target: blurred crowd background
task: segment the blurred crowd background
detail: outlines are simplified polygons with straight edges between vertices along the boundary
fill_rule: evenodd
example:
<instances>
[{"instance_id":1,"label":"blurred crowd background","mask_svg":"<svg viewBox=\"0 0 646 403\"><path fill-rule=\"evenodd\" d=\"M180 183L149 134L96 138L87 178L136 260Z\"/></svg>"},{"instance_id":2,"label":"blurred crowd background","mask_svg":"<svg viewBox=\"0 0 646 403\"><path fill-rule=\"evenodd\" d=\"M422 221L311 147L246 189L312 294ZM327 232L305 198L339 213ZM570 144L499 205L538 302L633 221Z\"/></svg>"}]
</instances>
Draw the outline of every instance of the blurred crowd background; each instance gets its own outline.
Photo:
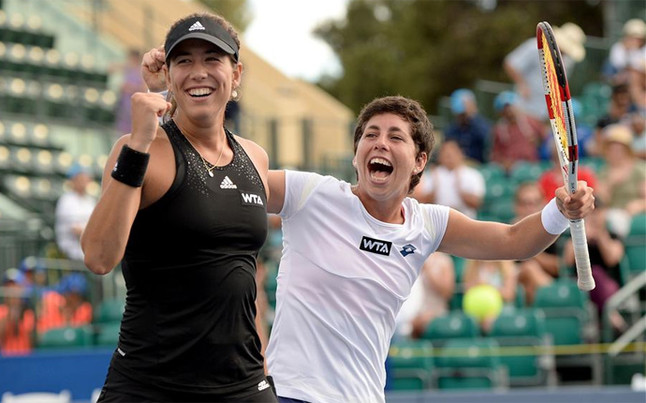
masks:
<instances>
[{"instance_id":1,"label":"blurred crowd background","mask_svg":"<svg viewBox=\"0 0 646 403\"><path fill-rule=\"evenodd\" d=\"M438 144L414 197L420 201L449 205L474 218L511 223L543 208L562 183L544 103L534 36L536 23L545 19L553 25L571 83L581 159L579 177L596 189L597 209L585 222L597 288L590 293L578 291L571 242L567 232L543 253L528 261L477 262L438 253L431 255L400 315L387 366L390 390L541 387L628 384L645 371L646 287L646 5L642 0L520 1L486 0L441 1L349 0L345 18L322 23L315 32L334 49L344 70L340 76L323 76L316 84L288 78L243 46L242 61L246 66L241 101L229 105L227 123L232 130L265 146L273 167L307 169L353 181L352 154L353 120L361 106L377 96L400 94L420 100L435 126ZM111 144L130 128L129 99L133 92L145 90L138 71L142 52L157 45L176 16L211 8L235 23L242 32L252 17L245 0L165 1L163 9L154 0L0 0L0 347L0 357L28 356L42 351L115 348L126 295L120 268L101 278L85 269L78 239L100 191L100 180ZM270 331L275 305L276 278L282 243L279 217L268 216L270 233L258 261L259 311Z\"/></svg>"}]
</instances>

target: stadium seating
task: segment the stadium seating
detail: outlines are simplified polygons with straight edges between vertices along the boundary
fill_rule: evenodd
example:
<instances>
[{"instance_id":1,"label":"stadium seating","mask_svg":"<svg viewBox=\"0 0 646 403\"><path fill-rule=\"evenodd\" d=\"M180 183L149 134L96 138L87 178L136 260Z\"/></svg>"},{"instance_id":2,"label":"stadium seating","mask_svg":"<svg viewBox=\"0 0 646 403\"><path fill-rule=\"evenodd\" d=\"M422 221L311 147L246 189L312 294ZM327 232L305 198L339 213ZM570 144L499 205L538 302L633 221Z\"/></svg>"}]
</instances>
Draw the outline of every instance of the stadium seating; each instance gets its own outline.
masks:
<instances>
[{"instance_id":1,"label":"stadium seating","mask_svg":"<svg viewBox=\"0 0 646 403\"><path fill-rule=\"evenodd\" d=\"M555 383L555 367L554 356L549 350L551 346L551 341L546 335L543 311L532 308L504 310L494 322L489 336L495 339L502 348L512 348L506 353L501 354L500 359L502 365L506 366L511 386L529 386L550 385Z\"/></svg>"},{"instance_id":2,"label":"stadium seating","mask_svg":"<svg viewBox=\"0 0 646 403\"><path fill-rule=\"evenodd\" d=\"M411 340L392 343L389 356L388 363L392 382L390 385L393 390L420 390L427 389L430 385L431 377L431 373L433 366L433 347L430 341L424 340Z\"/></svg>"},{"instance_id":3,"label":"stadium seating","mask_svg":"<svg viewBox=\"0 0 646 403\"><path fill-rule=\"evenodd\" d=\"M585 326L590 319L589 314L587 309L589 301L587 294L579 290L575 281L567 278L562 278L549 285L542 287L537 290L533 307L542 309L545 315L545 326L548 333L552 335L554 344L557 345L566 345L579 344L585 342L583 331Z\"/></svg>"},{"instance_id":4,"label":"stadium seating","mask_svg":"<svg viewBox=\"0 0 646 403\"><path fill-rule=\"evenodd\" d=\"M120 323L123 316L124 311L125 307L125 302L120 298L115 298L102 301L99 305L97 310L95 314L95 323L103 324L108 323Z\"/></svg>"},{"instance_id":5,"label":"stadium seating","mask_svg":"<svg viewBox=\"0 0 646 403\"><path fill-rule=\"evenodd\" d=\"M437 350L435 358L435 367L432 372L432 380L434 388L459 390L470 389L480 389L503 388L509 386L505 367L500 363L498 345L494 339L488 338L477 338L475 339L454 339L447 342L442 349Z\"/></svg>"},{"instance_id":6,"label":"stadium seating","mask_svg":"<svg viewBox=\"0 0 646 403\"><path fill-rule=\"evenodd\" d=\"M110 322L108 323L104 323L97 325L96 330L96 336L95 340L94 345L99 346L105 346L116 347L118 343L120 331L120 322Z\"/></svg>"},{"instance_id":7,"label":"stadium seating","mask_svg":"<svg viewBox=\"0 0 646 403\"><path fill-rule=\"evenodd\" d=\"M38 349L60 349L69 348L88 347L93 345L93 329L89 326L82 326L80 327L67 327L51 329L45 332L38 334L36 345Z\"/></svg>"},{"instance_id":8,"label":"stadium seating","mask_svg":"<svg viewBox=\"0 0 646 403\"><path fill-rule=\"evenodd\" d=\"M535 162L520 161L515 164L512 168L510 175L510 179L516 183L516 184L520 184L524 182L534 182L538 180L545 168L542 164L538 162L534 163Z\"/></svg>"},{"instance_id":9,"label":"stadium seating","mask_svg":"<svg viewBox=\"0 0 646 403\"><path fill-rule=\"evenodd\" d=\"M625 252L627 259L627 264L623 267L622 274L622 283L625 284L637 275L643 274L646 270L646 214L642 213L632 217L629 233L624 240Z\"/></svg>"},{"instance_id":10,"label":"stadium seating","mask_svg":"<svg viewBox=\"0 0 646 403\"><path fill-rule=\"evenodd\" d=\"M577 345L582 345L599 340L598 320L594 309L589 300L588 294L578 289L575 279L563 277L558 279L551 284L540 288L536 292L533 307L540 309L544 312L546 332L551 335L553 344L556 348L572 349ZM592 381L601 382L601 363L599 354L581 354L573 349L571 354L559 354L556 358L557 369L569 367L590 367Z\"/></svg>"},{"instance_id":11,"label":"stadium seating","mask_svg":"<svg viewBox=\"0 0 646 403\"><path fill-rule=\"evenodd\" d=\"M436 318L431 321L421 336L422 339L428 340L432 341L434 345L441 346L451 339L466 338L471 339L480 335L480 331L479 326L475 319L461 311L454 310L444 315Z\"/></svg>"}]
</instances>

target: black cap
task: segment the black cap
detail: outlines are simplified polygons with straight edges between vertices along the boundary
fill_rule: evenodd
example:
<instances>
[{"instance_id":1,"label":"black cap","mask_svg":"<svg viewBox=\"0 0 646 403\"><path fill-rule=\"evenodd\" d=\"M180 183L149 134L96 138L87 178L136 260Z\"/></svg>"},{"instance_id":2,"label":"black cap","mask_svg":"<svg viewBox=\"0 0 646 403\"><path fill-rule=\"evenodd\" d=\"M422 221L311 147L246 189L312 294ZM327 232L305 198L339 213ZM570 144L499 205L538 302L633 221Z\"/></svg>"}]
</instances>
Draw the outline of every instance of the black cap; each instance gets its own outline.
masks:
<instances>
[{"instance_id":1,"label":"black cap","mask_svg":"<svg viewBox=\"0 0 646 403\"><path fill-rule=\"evenodd\" d=\"M226 29L215 21L209 18L199 17L194 17L186 20L179 24L170 31L167 37L164 47L167 62L171 53L176 46L183 41L189 39L201 39L210 42L232 56L235 62L239 61L239 50L237 45L233 38Z\"/></svg>"}]
</instances>

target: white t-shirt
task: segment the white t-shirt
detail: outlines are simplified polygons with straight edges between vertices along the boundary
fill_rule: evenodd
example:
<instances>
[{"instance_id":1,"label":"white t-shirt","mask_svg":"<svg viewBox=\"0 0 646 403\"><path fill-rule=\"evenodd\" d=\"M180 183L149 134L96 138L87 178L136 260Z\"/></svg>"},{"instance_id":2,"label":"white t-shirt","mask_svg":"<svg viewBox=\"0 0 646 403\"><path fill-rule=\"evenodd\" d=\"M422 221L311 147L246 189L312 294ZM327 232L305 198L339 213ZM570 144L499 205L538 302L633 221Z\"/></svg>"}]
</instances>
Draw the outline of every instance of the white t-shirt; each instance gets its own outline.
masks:
<instances>
[{"instance_id":1,"label":"white t-shirt","mask_svg":"<svg viewBox=\"0 0 646 403\"><path fill-rule=\"evenodd\" d=\"M476 218L477 213L476 209L467 206L459 195L459 191L475 195L482 198L485 194L486 189L484 179L481 173L477 170L468 166L462 166L454 170L449 170L443 166L438 166L433 169L433 171L425 175L421 185L426 192L430 192L436 190L435 194L436 196L435 203L453 208L472 218Z\"/></svg>"},{"instance_id":2,"label":"white t-shirt","mask_svg":"<svg viewBox=\"0 0 646 403\"><path fill-rule=\"evenodd\" d=\"M278 396L314 402L384 402L385 362L395 326L395 318L403 302L408 296L426 258L437 249L447 227L449 208L442 206L421 204L410 198L403 200L405 223L400 225L381 222L369 215L358 198L352 193L350 184L331 177L310 173L286 171L286 195L281 215L283 228L283 252L278 275L276 314L267 351L268 372L274 377Z\"/></svg>"},{"instance_id":3,"label":"white t-shirt","mask_svg":"<svg viewBox=\"0 0 646 403\"><path fill-rule=\"evenodd\" d=\"M73 233L72 228L77 225L85 226L96 204L95 198L86 194L81 195L73 191L69 191L61 195L57 203L55 214L56 220L55 229L58 248L70 259L75 260L83 260L84 256L81 247L79 237Z\"/></svg>"}]
</instances>

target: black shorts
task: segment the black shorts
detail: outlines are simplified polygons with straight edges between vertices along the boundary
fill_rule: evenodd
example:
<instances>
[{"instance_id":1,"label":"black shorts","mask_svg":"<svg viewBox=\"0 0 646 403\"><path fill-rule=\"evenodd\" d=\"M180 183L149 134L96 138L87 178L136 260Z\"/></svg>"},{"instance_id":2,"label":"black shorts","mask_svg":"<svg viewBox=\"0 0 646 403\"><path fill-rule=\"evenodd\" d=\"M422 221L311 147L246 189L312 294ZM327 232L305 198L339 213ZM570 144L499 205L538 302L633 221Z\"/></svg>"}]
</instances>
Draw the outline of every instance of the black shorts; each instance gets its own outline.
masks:
<instances>
[{"instance_id":1,"label":"black shorts","mask_svg":"<svg viewBox=\"0 0 646 403\"><path fill-rule=\"evenodd\" d=\"M150 385L135 381L130 378L111 368L109 368L105 383L100 393L97 403L154 402L181 402L185 403L194 402L207 402L230 403L246 402L253 403L277 403L278 400L269 384L255 385L247 390L233 394L222 395L218 394L187 393L163 390Z\"/></svg>"}]
</instances>

